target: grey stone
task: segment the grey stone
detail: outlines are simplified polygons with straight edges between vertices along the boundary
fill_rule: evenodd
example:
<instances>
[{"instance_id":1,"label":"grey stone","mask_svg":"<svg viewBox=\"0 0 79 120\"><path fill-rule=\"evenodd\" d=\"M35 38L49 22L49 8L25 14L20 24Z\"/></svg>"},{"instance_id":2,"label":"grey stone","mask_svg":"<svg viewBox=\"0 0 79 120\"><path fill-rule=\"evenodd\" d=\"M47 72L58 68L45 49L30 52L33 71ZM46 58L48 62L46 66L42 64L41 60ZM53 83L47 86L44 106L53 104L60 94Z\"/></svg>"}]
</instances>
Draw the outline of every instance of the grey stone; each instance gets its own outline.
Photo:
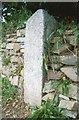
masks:
<instances>
[{"instance_id":1,"label":"grey stone","mask_svg":"<svg viewBox=\"0 0 79 120\"><path fill-rule=\"evenodd\" d=\"M14 43L14 44L13 48L15 52L19 51L20 49L20 47L19 43Z\"/></svg>"},{"instance_id":2,"label":"grey stone","mask_svg":"<svg viewBox=\"0 0 79 120\"><path fill-rule=\"evenodd\" d=\"M21 71L21 76L24 77L24 67Z\"/></svg>"},{"instance_id":3,"label":"grey stone","mask_svg":"<svg viewBox=\"0 0 79 120\"><path fill-rule=\"evenodd\" d=\"M20 88L24 88L23 87L24 78L21 76L20 75L19 83L18 87Z\"/></svg>"},{"instance_id":4,"label":"grey stone","mask_svg":"<svg viewBox=\"0 0 79 120\"><path fill-rule=\"evenodd\" d=\"M79 88L77 84L70 84L69 86L69 90L68 95L69 97L75 99L75 100L79 100L78 96L79 94ZM72 93L72 91L73 91L73 92Z\"/></svg>"},{"instance_id":5,"label":"grey stone","mask_svg":"<svg viewBox=\"0 0 79 120\"><path fill-rule=\"evenodd\" d=\"M25 37L23 38L24 37L19 37L16 39L18 40L16 41L21 43L25 41Z\"/></svg>"},{"instance_id":6,"label":"grey stone","mask_svg":"<svg viewBox=\"0 0 79 120\"><path fill-rule=\"evenodd\" d=\"M8 37L7 42L15 42L17 40L13 37L9 38Z\"/></svg>"},{"instance_id":7,"label":"grey stone","mask_svg":"<svg viewBox=\"0 0 79 120\"><path fill-rule=\"evenodd\" d=\"M46 82L43 89L43 93L48 93L53 91L52 85L51 81L47 83Z\"/></svg>"},{"instance_id":8,"label":"grey stone","mask_svg":"<svg viewBox=\"0 0 79 120\"><path fill-rule=\"evenodd\" d=\"M15 50L10 50L10 56L11 56L15 54L14 51Z\"/></svg>"},{"instance_id":9,"label":"grey stone","mask_svg":"<svg viewBox=\"0 0 79 120\"><path fill-rule=\"evenodd\" d=\"M18 64L21 66L25 65L24 64L24 59L22 57L18 57Z\"/></svg>"},{"instance_id":10,"label":"grey stone","mask_svg":"<svg viewBox=\"0 0 79 120\"><path fill-rule=\"evenodd\" d=\"M68 41L69 41L71 45L75 46L79 43L77 43L77 40L75 40L75 35L70 35L72 36L68 36L66 37ZM75 44L76 42L77 44Z\"/></svg>"},{"instance_id":11,"label":"grey stone","mask_svg":"<svg viewBox=\"0 0 79 120\"><path fill-rule=\"evenodd\" d=\"M10 61L11 59L11 63L18 63L18 58L19 60L18 56L11 56Z\"/></svg>"},{"instance_id":12,"label":"grey stone","mask_svg":"<svg viewBox=\"0 0 79 120\"><path fill-rule=\"evenodd\" d=\"M20 29L18 30L17 31L17 37L25 36L25 29Z\"/></svg>"},{"instance_id":13,"label":"grey stone","mask_svg":"<svg viewBox=\"0 0 79 120\"><path fill-rule=\"evenodd\" d=\"M61 94L59 94L59 98L62 99L68 100L70 99L66 96Z\"/></svg>"},{"instance_id":14,"label":"grey stone","mask_svg":"<svg viewBox=\"0 0 79 120\"><path fill-rule=\"evenodd\" d=\"M57 80L62 78L63 76L62 72L60 71L56 72L58 71L48 70L48 80Z\"/></svg>"},{"instance_id":15,"label":"grey stone","mask_svg":"<svg viewBox=\"0 0 79 120\"><path fill-rule=\"evenodd\" d=\"M59 70L62 66L62 64L60 63L54 64L56 63L52 63L51 66L53 70Z\"/></svg>"},{"instance_id":16,"label":"grey stone","mask_svg":"<svg viewBox=\"0 0 79 120\"><path fill-rule=\"evenodd\" d=\"M5 49L6 47L6 43L2 43L1 46L2 49Z\"/></svg>"},{"instance_id":17,"label":"grey stone","mask_svg":"<svg viewBox=\"0 0 79 120\"><path fill-rule=\"evenodd\" d=\"M20 52L23 53L24 53L24 49L21 49Z\"/></svg>"},{"instance_id":18,"label":"grey stone","mask_svg":"<svg viewBox=\"0 0 79 120\"><path fill-rule=\"evenodd\" d=\"M11 75L10 70L10 66L3 66L2 69L2 74L7 76L8 77Z\"/></svg>"},{"instance_id":19,"label":"grey stone","mask_svg":"<svg viewBox=\"0 0 79 120\"><path fill-rule=\"evenodd\" d=\"M23 49L24 49L24 44L20 44L20 48Z\"/></svg>"},{"instance_id":20,"label":"grey stone","mask_svg":"<svg viewBox=\"0 0 79 120\"><path fill-rule=\"evenodd\" d=\"M52 32L55 30L56 26L56 22L54 18L50 16L47 12L41 9L40 9L36 11L28 20L26 24L26 35L25 44L24 49L25 47L24 54L24 66L25 64L24 71L24 100L27 104L28 103L33 106L34 105L40 106L41 105L42 95L42 89L44 77L43 74L43 62L44 46L44 42L48 37L51 33Z\"/></svg>"},{"instance_id":21,"label":"grey stone","mask_svg":"<svg viewBox=\"0 0 79 120\"><path fill-rule=\"evenodd\" d=\"M16 33L9 33L11 34L6 34L7 39L10 38L16 37Z\"/></svg>"},{"instance_id":22,"label":"grey stone","mask_svg":"<svg viewBox=\"0 0 79 120\"><path fill-rule=\"evenodd\" d=\"M10 57L13 56L20 56L21 53L20 52L16 52L16 49L15 51L13 50L8 51L10 52Z\"/></svg>"},{"instance_id":23,"label":"grey stone","mask_svg":"<svg viewBox=\"0 0 79 120\"><path fill-rule=\"evenodd\" d=\"M77 63L77 56L75 55L76 56L70 55L72 56L68 55L64 55L66 56L60 56L60 62L67 65L76 65Z\"/></svg>"},{"instance_id":24,"label":"grey stone","mask_svg":"<svg viewBox=\"0 0 79 120\"><path fill-rule=\"evenodd\" d=\"M62 66L61 71L65 73L65 75L73 81L76 82L78 82L77 77L77 73L76 75L77 71L77 68L70 66L68 67L63 67Z\"/></svg>"},{"instance_id":25,"label":"grey stone","mask_svg":"<svg viewBox=\"0 0 79 120\"><path fill-rule=\"evenodd\" d=\"M73 101L61 100L59 104L59 108L62 108L70 110L78 110L79 106L79 103L77 101Z\"/></svg>"},{"instance_id":26,"label":"grey stone","mask_svg":"<svg viewBox=\"0 0 79 120\"><path fill-rule=\"evenodd\" d=\"M13 49L14 45L14 43L9 43L6 45L6 49Z\"/></svg>"},{"instance_id":27,"label":"grey stone","mask_svg":"<svg viewBox=\"0 0 79 120\"><path fill-rule=\"evenodd\" d=\"M11 84L17 86L18 86L18 76L14 76L13 78L12 76L12 80L10 77Z\"/></svg>"},{"instance_id":28,"label":"grey stone","mask_svg":"<svg viewBox=\"0 0 79 120\"><path fill-rule=\"evenodd\" d=\"M77 111L64 110L63 111L63 115L67 116L71 118L76 118L77 116Z\"/></svg>"},{"instance_id":29,"label":"grey stone","mask_svg":"<svg viewBox=\"0 0 79 120\"><path fill-rule=\"evenodd\" d=\"M55 93L53 92L51 93L49 93L43 96L42 99L43 101L47 101L49 98L49 100L53 100L55 95Z\"/></svg>"},{"instance_id":30,"label":"grey stone","mask_svg":"<svg viewBox=\"0 0 79 120\"><path fill-rule=\"evenodd\" d=\"M21 35L21 34L20 30L17 30L17 37L20 37Z\"/></svg>"},{"instance_id":31,"label":"grey stone","mask_svg":"<svg viewBox=\"0 0 79 120\"><path fill-rule=\"evenodd\" d=\"M4 49L4 55L8 57L9 57L10 51L11 50Z\"/></svg>"}]
</instances>

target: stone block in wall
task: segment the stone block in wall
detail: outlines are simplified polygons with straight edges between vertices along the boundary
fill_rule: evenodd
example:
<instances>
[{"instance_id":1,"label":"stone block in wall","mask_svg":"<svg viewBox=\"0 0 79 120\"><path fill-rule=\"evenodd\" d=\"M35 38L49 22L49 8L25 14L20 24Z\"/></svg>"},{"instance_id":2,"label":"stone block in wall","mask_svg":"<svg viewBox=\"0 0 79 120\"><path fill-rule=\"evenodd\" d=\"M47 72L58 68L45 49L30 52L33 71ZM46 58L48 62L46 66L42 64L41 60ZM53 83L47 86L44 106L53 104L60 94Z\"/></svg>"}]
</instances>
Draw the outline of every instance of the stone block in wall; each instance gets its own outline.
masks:
<instances>
[{"instance_id":1,"label":"stone block in wall","mask_svg":"<svg viewBox=\"0 0 79 120\"><path fill-rule=\"evenodd\" d=\"M7 48L6 47L6 43L2 43L0 47L3 49Z\"/></svg>"},{"instance_id":2,"label":"stone block in wall","mask_svg":"<svg viewBox=\"0 0 79 120\"><path fill-rule=\"evenodd\" d=\"M24 44L20 44L20 48L23 49L24 49Z\"/></svg>"},{"instance_id":3,"label":"stone block in wall","mask_svg":"<svg viewBox=\"0 0 79 120\"><path fill-rule=\"evenodd\" d=\"M69 87L68 97L73 98L71 99L79 100L78 96L79 94L79 88L77 84L70 84Z\"/></svg>"},{"instance_id":4,"label":"stone block in wall","mask_svg":"<svg viewBox=\"0 0 79 120\"><path fill-rule=\"evenodd\" d=\"M10 66L2 66L2 74L8 77L11 75L10 68Z\"/></svg>"},{"instance_id":5,"label":"stone block in wall","mask_svg":"<svg viewBox=\"0 0 79 120\"><path fill-rule=\"evenodd\" d=\"M13 55L13 57L12 55L10 59L11 63L16 63L20 65L21 66L25 65L24 64L24 61L22 57L17 56Z\"/></svg>"},{"instance_id":6,"label":"stone block in wall","mask_svg":"<svg viewBox=\"0 0 79 120\"><path fill-rule=\"evenodd\" d=\"M10 54L10 50L4 49L3 55L7 56L8 58Z\"/></svg>"},{"instance_id":7,"label":"stone block in wall","mask_svg":"<svg viewBox=\"0 0 79 120\"><path fill-rule=\"evenodd\" d=\"M19 51L22 53L24 53L24 49L23 48Z\"/></svg>"},{"instance_id":8,"label":"stone block in wall","mask_svg":"<svg viewBox=\"0 0 79 120\"><path fill-rule=\"evenodd\" d=\"M18 87L21 89L23 88L23 86L24 78L21 76L20 75Z\"/></svg>"},{"instance_id":9,"label":"stone block in wall","mask_svg":"<svg viewBox=\"0 0 79 120\"><path fill-rule=\"evenodd\" d=\"M11 34L6 34L6 37L7 39L15 37L15 39L17 34L15 33L9 33Z\"/></svg>"},{"instance_id":10,"label":"stone block in wall","mask_svg":"<svg viewBox=\"0 0 79 120\"><path fill-rule=\"evenodd\" d=\"M8 50L13 49L14 45L14 43L9 43L6 45L6 49L10 49Z\"/></svg>"},{"instance_id":11,"label":"stone block in wall","mask_svg":"<svg viewBox=\"0 0 79 120\"><path fill-rule=\"evenodd\" d=\"M20 46L19 43L14 43L13 50L16 52L20 50Z\"/></svg>"},{"instance_id":12,"label":"stone block in wall","mask_svg":"<svg viewBox=\"0 0 79 120\"><path fill-rule=\"evenodd\" d=\"M45 39L46 41L48 37L56 28L56 23L55 19L48 14L45 10L40 9L36 11L28 20L26 24L26 35L24 49L24 100L25 102L30 104L31 105L36 105L40 106L41 105L42 95L42 88L44 80L44 76L43 72L44 74L43 67L43 55L45 51L44 49L44 45Z\"/></svg>"},{"instance_id":13,"label":"stone block in wall","mask_svg":"<svg viewBox=\"0 0 79 120\"><path fill-rule=\"evenodd\" d=\"M13 56L15 55L11 56L10 60L12 64L13 63L18 63L18 56Z\"/></svg>"},{"instance_id":14,"label":"stone block in wall","mask_svg":"<svg viewBox=\"0 0 79 120\"><path fill-rule=\"evenodd\" d=\"M16 42L16 38L14 37L10 37L12 38L8 38L7 41L8 42Z\"/></svg>"},{"instance_id":15,"label":"stone block in wall","mask_svg":"<svg viewBox=\"0 0 79 120\"><path fill-rule=\"evenodd\" d=\"M18 84L19 76L12 76L14 77L10 76L9 81L11 81L11 84L17 86L18 86Z\"/></svg>"},{"instance_id":16,"label":"stone block in wall","mask_svg":"<svg viewBox=\"0 0 79 120\"><path fill-rule=\"evenodd\" d=\"M55 95L55 92L51 92L53 93L49 93L43 96L42 100L45 101L47 101L49 98L49 100L53 100Z\"/></svg>"},{"instance_id":17,"label":"stone block in wall","mask_svg":"<svg viewBox=\"0 0 79 120\"><path fill-rule=\"evenodd\" d=\"M14 50L10 50L10 56L15 55Z\"/></svg>"},{"instance_id":18,"label":"stone block in wall","mask_svg":"<svg viewBox=\"0 0 79 120\"><path fill-rule=\"evenodd\" d=\"M52 82L50 81L48 82L47 82L44 84L43 93L49 93L54 91L54 89L52 87Z\"/></svg>"},{"instance_id":19,"label":"stone block in wall","mask_svg":"<svg viewBox=\"0 0 79 120\"><path fill-rule=\"evenodd\" d=\"M65 75L73 81L76 82L78 82L77 76L78 78L77 72L77 68L72 66L65 66L67 67L62 67L61 70Z\"/></svg>"},{"instance_id":20,"label":"stone block in wall","mask_svg":"<svg viewBox=\"0 0 79 120\"><path fill-rule=\"evenodd\" d=\"M24 37L25 35L25 29L18 29L17 32L17 37Z\"/></svg>"},{"instance_id":21,"label":"stone block in wall","mask_svg":"<svg viewBox=\"0 0 79 120\"><path fill-rule=\"evenodd\" d=\"M21 71L21 73L20 73L23 78L24 76L24 67Z\"/></svg>"},{"instance_id":22,"label":"stone block in wall","mask_svg":"<svg viewBox=\"0 0 79 120\"><path fill-rule=\"evenodd\" d=\"M25 65L24 64L24 59L21 57L19 57L18 60L18 64L21 66Z\"/></svg>"},{"instance_id":23,"label":"stone block in wall","mask_svg":"<svg viewBox=\"0 0 79 120\"><path fill-rule=\"evenodd\" d=\"M24 42L25 38L26 37L18 37L16 41L22 43Z\"/></svg>"},{"instance_id":24,"label":"stone block in wall","mask_svg":"<svg viewBox=\"0 0 79 120\"><path fill-rule=\"evenodd\" d=\"M59 108L62 108L70 110L78 110L79 106L79 103L76 101L71 101L65 100L61 100L59 104Z\"/></svg>"},{"instance_id":25,"label":"stone block in wall","mask_svg":"<svg viewBox=\"0 0 79 120\"><path fill-rule=\"evenodd\" d=\"M72 118L72 120L74 120L75 119L76 120L77 117L77 111L71 111L71 110L63 110L63 115L67 116L68 117ZM75 118L73 119L73 118Z\"/></svg>"},{"instance_id":26,"label":"stone block in wall","mask_svg":"<svg viewBox=\"0 0 79 120\"><path fill-rule=\"evenodd\" d=\"M13 56L18 56L18 58L21 54L20 51L15 52L14 50L11 50L9 51L10 57Z\"/></svg>"}]
</instances>

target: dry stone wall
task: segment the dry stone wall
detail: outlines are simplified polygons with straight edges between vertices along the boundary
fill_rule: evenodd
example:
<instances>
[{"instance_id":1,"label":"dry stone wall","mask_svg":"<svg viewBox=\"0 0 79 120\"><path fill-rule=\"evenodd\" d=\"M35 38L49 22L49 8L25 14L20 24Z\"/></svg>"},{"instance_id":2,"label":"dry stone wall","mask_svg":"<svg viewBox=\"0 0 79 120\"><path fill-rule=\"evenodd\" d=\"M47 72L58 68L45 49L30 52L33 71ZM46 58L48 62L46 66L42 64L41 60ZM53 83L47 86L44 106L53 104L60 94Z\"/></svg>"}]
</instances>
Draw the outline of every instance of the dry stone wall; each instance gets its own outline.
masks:
<instances>
[{"instance_id":1,"label":"dry stone wall","mask_svg":"<svg viewBox=\"0 0 79 120\"><path fill-rule=\"evenodd\" d=\"M39 27L41 24L41 22L48 23L48 22L40 18L40 23L36 25L34 27L34 23L36 19L37 23L38 23L38 20L39 14L36 14L36 16L33 15L32 17L34 17L33 20L31 17L30 19L28 22L30 22L30 25L29 23L27 24L28 26L26 30L27 41L26 42L25 35L25 29L16 30L18 31L16 33L8 34L6 35L7 39L6 42L2 43L1 47L2 49L2 53L3 61L0 57L0 64L4 66L0 66L0 72L4 78L4 76L7 76L8 77L12 84L18 87L21 96L23 93L24 72L24 40L26 45L25 52L26 56L25 63L25 86L25 92L24 96L25 98L25 102L29 102L30 101L30 104L35 104L35 103L40 105L41 103L41 99L45 102L48 98L53 100L56 91L52 86L51 88L51 84L58 80L59 81L63 80L62 81L62 82L67 80L71 81L71 82L68 87L69 90L67 95L61 94L61 91L59 91L59 108L63 108L65 113L67 113L67 115L73 117L71 118L76 118L77 114L77 110L79 109L79 100L78 96L79 92L78 85L79 85L77 71L77 66L76 68L77 61L77 57L76 50L73 49L73 52L70 48L70 45L74 46L74 44L72 44L74 40L74 38L68 45L64 44L58 49L53 52L57 55L55 55L51 56L51 60L53 64L54 63L53 69L49 69L47 75L47 80L45 84L44 82L43 94L45 94L42 98L42 76L43 78L42 70L41 68L42 64L40 64L38 69L38 71L36 67L38 67L37 62L38 61L39 62L40 57L38 54L39 52L39 46L41 45L42 55L43 53L43 37L46 37L47 34L44 34L45 31L41 31L46 29L41 29L39 34ZM51 40L52 48L55 43L56 39L58 39L58 35L57 37L55 37ZM72 31L67 31L68 33L65 33L67 38L71 36L72 35ZM48 31L45 32L49 33L48 32L51 26L48 25L50 24L47 24ZM48 67L52 68L52 64L51 63L47 65L49 66ZM37 79L35 78L39 78L39 73L41 73L40 76L41 79ZM8 65L6 62L5 64L5 58L8 62L9 60ZM43 59L43 57L40 53L41 57L41 62ZM36 92L37 92L37 96L39 92L39 94L40 97L36 96ZM36 59L36 63L33 58L34 56ZM38 73L39 68L41 72L40 72ZM35 69L35 73L34 75L33 73ZM31 75L32 73L33 75L33 77L31 77ZM40 35L42 33L41 37L40 39ZM41 89L38 89L39 87L39 85ZM47 17L45 16L44 16L45 19ZM38 29L35 29L36 26ZM35 91L34 88L34 87L36 87ZM32 100L37 100L35 101L31 101ZM29 45L29 41L30 39L30 43ZM57 63L57 59L59 60ZM29 78L31 79L27 79L27 77ZM36 81L39 80L40 82ZM32 29L30 27L31 25ZM37 50L37 48L38 49L38 53ZM36 53L37 52L37 54L33 54ZM74 55L71 54L74 53ZM29 58L27 56L28 54ZM32 85L31 86L31 87L28 86ZM31 64L29 63L32 62ZM42 16L43 17L43 13ZM27 34L28 32L28 36ZM33 39L34 37L34 41ZM40 42L41 39L41 43ZM61 54L62 52L62 56ZM38 59L37 58L38 55ZM34 65L33 63L34 61ZM32 72L31 70L32 68Z\"/></svg>"},{"instance_id":2,"label":"dry stone wall","mask_svg":"<svg viewBox=\"0 0 79 120\"><path fill-rule=\"evenodd\" d=\"M24 47L25 33L25 29L20 29L18 30L14 33L8 33L6 36L6 42L4 42L1 44L2 52L2 56L1 54L2 60L0 58L0 63L2 64L2 68L0 65L1 69L0 67L0 73L2 74L2 78L3 77L7 76L11 82L11 84L17 86L19 88L20 96L22 92L23 95L23 89L24 73ZM7 64L6 62L7 60Z\"/></svg>"}]
</instances>

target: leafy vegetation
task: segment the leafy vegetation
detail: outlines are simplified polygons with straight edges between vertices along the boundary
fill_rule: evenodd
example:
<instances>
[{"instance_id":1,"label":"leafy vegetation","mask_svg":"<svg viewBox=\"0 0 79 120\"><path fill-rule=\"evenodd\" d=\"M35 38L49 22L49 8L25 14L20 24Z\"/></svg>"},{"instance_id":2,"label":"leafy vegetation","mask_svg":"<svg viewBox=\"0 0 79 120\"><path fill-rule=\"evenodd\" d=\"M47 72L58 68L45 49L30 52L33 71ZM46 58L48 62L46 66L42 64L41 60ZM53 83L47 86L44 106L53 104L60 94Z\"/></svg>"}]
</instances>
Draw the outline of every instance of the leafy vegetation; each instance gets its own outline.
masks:
<instances>
[{"instance_id":1,"label":"leafy vegetation","mask_svg":"<svg viewBox=\"0 0 79 120\"><path fill-rule=\"evenodd\" d=\"M11 85L11 84L7 77L3 77L5 78L2 78L2 98L3 102L2 100L4 106L6 104L8 99L11 97L15 98L15 97L17 94L17 88L15 86Z\"/></svg>"},{"instance_id":2,"label":"leafy vegetation","mask_svg":"<svg viewBox=\"0 0 79 120\"><path fill-rule=\"evenodd\" d=\"M44 103L43 104L41 107L36 107L33 113L29 118L33 119L34 120L41 120L39 119L43 120L47 118L49 119L58 120L69 120L69 118L64 115L62 111L62 109L60 109L56 106L53 104L53 101L52 103L49 99Z\"/></svg>"},{"instance_id":3,"label":"leafy vegetation","mask_svg":"<svg viewBox=\"0 0 79 120\"><path fill-rule=\"evenodd\" d=\"M9 58L5 56L3 56L2 61L4 66L7 66L10 62L10 58Z\"/></svg>"},{"instance_id":4,"label":"leafy vegetation","mask_svg":"<svg viewBox=\"0 0 79 120\"><path fill-rule=\"evenodd\" d=\"M66 77L62 77L64 78L64 80L62 79L58 81L59 80L55 80L52 84L52 88L56 89L58 93L59 92L61 94L65 95L69 94L68 93L69 84L71 84L71 81L70 80L65 78Z\"/></svg>"},{"instance_id":5,"label":"leafy vegetation","mask_svg":"<svg viewBox=\"0 0 79 120\"><path fill-rule=\"evenodd\" d=\"M52 88L56 90L54 97L54 98L51 102L49 99L45 102L43 103L41 107L35 107L33 113L30 117L31 118L35 120L40 120L41 119L42 120L46 118L57 120L69 120L69 117L68 117L64 114L63 109L61 109L58 107L60 99L59 101L59 94L67 95L68 91L68 87L71 82L68 80L64 78L63 80L58 81L54 81L52 84Z\"/></svg>"},{"instance_id":6,"label":"leafy vegetation","mask_svg":"<svg viewBox=\"0 0 79 120\"><path fill-rule=\"evenodd\" d=\"M6 41L6 33L15 32L16 32L16 29L24 28L26 23L25 23L27 20L32 14L32 12L31 11L27 9L27 4L21 3L15 2L17 3L10 2L6 2L8 3L4 3L2 4L3 8L3 13L2 14L5 20L6 21L2 23L2 42Z\"/></svg>"},{"instance_id":7,"label":"leafy vegetation","mask_svg":"<svg viewBox=\"0 0 79 120\"><path fill-rule=\"evenodd\" d=\"M21 69L21 66L17 66L15 70L14 71L13 70L14 74L19 75L21 71L22 67Z\"/></svg>"}]
</instances>

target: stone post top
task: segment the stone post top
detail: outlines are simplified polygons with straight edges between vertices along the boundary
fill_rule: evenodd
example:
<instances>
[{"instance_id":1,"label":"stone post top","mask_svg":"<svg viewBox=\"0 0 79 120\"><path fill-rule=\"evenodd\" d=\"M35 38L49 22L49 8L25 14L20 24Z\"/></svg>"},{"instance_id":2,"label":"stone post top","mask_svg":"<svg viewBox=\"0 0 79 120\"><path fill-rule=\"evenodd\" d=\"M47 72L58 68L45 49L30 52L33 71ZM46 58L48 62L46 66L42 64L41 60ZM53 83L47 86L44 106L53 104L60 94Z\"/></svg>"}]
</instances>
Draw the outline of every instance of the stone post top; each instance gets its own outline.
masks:
<instances>
[{"instance_id":1,"label":"stone post top","mask_svg":"<svg viewBox=\"0 0 79 120\"><path fill-rule=\"evenodd\" d=\"M32 18L36 19L37 17L39 20L39 16L42 20L42 17L44 19L51 19L49 18L53 19L54 22L56 22L53 16L49 15L47 11L43 9L39 9L26 21L26 25L28 22L28 20L29 22L31 17L32 20ZM47 20L45 20L45 21L46 21Z\"/></svg>"},{"instance_id":2,"label":"stone post top","mask_svg":"<svg viewBox=\"0 0 79 120\"><path fill-rule=\"evenodd\" d=\"M38 13L45 12L47 13L47 11L43 9L39 9L34 13Z\"/></svg>"},{"instance_id":3,"label":"stone post top","mask_svg":"<svg viewBox=\"0 0 79 120\"><path fill-rule=\"evenodd\" d=\"M48 12L45 10L44 9L39 9L27 20L27 22L26 22L26 29L27 29L27 26L31 27L31 29L36 29L35 31L39 31L41 26L41 30L43 27L44 31L46 31L45 33L46 33L46 39L48 35L50 35L51 33L52 32L55 31L57 27L57 22L54 17L49 14L48 14ZM51 30L49 30L49 27ZM37 26L37 27L36 27ZM32 30L31 30L32 31ZM33 31L34 31L34 30Z\"/></svg>"}]
</instances>

